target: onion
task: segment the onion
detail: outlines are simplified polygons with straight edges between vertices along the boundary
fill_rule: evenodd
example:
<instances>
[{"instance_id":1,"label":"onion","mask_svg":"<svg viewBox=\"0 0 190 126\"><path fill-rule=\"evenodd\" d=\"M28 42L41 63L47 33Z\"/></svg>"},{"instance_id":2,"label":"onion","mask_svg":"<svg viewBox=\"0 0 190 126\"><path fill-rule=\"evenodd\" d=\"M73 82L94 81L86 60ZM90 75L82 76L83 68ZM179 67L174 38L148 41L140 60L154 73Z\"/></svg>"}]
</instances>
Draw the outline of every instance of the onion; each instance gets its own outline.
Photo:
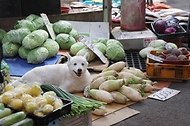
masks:
<instances>
[{"instance_id":1,"label":"onion","mask_svg":"<svg viewBox=\"0 0 190 126\"><path fill-rule=\"evenodd\" d=\"M166 28L167 28L167 24L165 20L159 19L160 20L156 20L153 25L154 28L157 33L163 34Z\"/></svg>"},{"instance_id":2,"label":"onion","mask_svg":"<svg viewBox=\"0 0 190 126\"><path fill-rule=\"evenodd\" d=\"M164 32L164 34L169 34L177 32L176 31L176 29L172 27L168 27L170 28L166 28Z\"/></svg>"}]
</instances>

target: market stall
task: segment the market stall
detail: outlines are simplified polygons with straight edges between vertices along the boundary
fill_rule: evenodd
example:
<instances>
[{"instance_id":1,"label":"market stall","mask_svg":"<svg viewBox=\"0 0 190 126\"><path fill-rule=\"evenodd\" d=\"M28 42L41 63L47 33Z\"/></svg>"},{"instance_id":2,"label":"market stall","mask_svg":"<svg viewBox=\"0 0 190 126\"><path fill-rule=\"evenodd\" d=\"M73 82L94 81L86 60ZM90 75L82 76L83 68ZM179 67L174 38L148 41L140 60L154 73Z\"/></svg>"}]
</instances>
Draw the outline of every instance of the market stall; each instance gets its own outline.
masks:
<instances>
[{"instance_id":1,"label":"market stall","mask_svg":"<svg viewBox=\"0 0 190 126\"><path fill-rule=\"evenodd\" d=\"M2 109L7 108L12 109L10 114L12 119L10 122L15 123L16 117L20 119L21 123L25 123L37 125L104 125L112 125L142 112L130 108L130 105L144 101L150 96L165 87L167 88L173 82L182 82L190 79L189 54L188 48L182 47L182 38L186 37L186 29L178 22L174 22L179 28L173 33L169 33L161 32L155 27L158 20L164 20L164 16L160 19L154 20L150 23L146 23L146 2L139 3L142 10L134 13L138 16L133 19L126 8L129 4L122 1L121 10L121 19L117 18L120 24L114 28L112 24L111 5L110 1L102 1L101 5L103 9L88 12L76 14L76 7L68 12L71 14L55 15L47 14L37 15L33 13L20 17L10 18L12 19L1 18L2 21L7 20L10 24L6 22L1 22L0 26L2 29L2 37L3 59L8 67L5 71L9 71L1 86L1 97ZM90 86L88 90L91 95L86 99L82 92L73 94L63 90L59 87L54 87L49 84L39 84L34 83L31 87L24 83L14 86L12 84L23 76L29 71L37 67L52 65L65 64L69 58L66 53L67 51L73 56L86 56L86 59L89 63L87 68L90 72ZM180 53L175 55L176 59L170 59L166 56L172 55L173 50ZM30 102L25 99L23 95L31 95L32 97ZM116 93L124 98L116 100ZM58 97L63 99L55 99L52 102L52 96ZM176 57L183 54L183 60L181 60ZM138 25L132 24L141 20L141 24ZM99 109L104 110L97 114L95 110ZM46 92L54 91L49 94L51 97L47 97ZM40 110L33 104L38 103ZM132 93L128 93L129 90L137 96L131 96ZM132 5L137 4L137 1L132 1ZM84 3L80 6L86 7L88 5ZM157 15L151 11L147 14ZM92 95L91 92L97 92L96 95ZM25 92L19 92L18 88ZM149 86L149 91L145 88ZM25 101L27 103L18 104ZM180 20L172 17L172 21L175 19ZM183 13L188 14L184 10ZM102 94L106 92L106 96ZM54 101L60 101L57 103Z\"/></svg>"}]
</instances>

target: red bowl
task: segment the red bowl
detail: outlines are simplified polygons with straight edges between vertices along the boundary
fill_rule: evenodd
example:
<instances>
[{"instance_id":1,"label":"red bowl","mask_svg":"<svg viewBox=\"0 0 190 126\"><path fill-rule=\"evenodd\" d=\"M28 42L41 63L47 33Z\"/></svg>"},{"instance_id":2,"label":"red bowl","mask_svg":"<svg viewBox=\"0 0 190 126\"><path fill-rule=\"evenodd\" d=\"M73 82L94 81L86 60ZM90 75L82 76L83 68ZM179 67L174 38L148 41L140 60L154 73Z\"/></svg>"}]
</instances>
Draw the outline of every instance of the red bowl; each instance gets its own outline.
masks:
<instances>
[{"instance_id":1,"label":"red bowl","mask_svg":"<svg viewBox=\"0 0 190 126\"><path fill-rule=\"evenodd\" d=\"M61 13L65 14L69 13L70 8L65 6L62 6L61 9Z\"/></svg>"}]
</instances>

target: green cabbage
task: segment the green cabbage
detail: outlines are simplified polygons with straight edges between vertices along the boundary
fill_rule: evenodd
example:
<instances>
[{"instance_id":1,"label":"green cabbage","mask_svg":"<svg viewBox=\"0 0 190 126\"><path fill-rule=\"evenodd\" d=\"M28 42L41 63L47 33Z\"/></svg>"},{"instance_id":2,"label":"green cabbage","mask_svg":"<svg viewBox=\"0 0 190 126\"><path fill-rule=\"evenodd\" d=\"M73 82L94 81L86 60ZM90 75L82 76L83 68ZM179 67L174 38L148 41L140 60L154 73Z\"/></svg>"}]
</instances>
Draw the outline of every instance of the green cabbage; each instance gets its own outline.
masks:
<instances>
[{"instance_id":1,"label":"green cabbage","mask_svg":"<svg viewBox=\"0 0 190 126\"><path fill-rule=\"evenodd\" d=\"M34 49L29 52L27 56L27 62L31 64L38 64L44 62L44 61L48 56L48 50L44 47L38 47Z\"/></svg>"},{"instance_id":2,"label":"green cabbage","mask_svg":"<svg viewBox=\"0 0 190 126\"><path fill-rule=\"evenodd\" d=\"M55 40L59 45L61 49L70 49L71 46L75 43L76 43L76 41L73 37L69 35L64 33L61 33L57 35L55 39Z\"/></svg>"},{"instance_id":3,"label":"green cabbage","mask_svg":"<svg viewBox=\"0 0 190 126\"><path fill-rule=\"evenodd\" d=\"M45 47L48 51L48 57L46 58L50 58L54 56L58 53L59 49L59 44L55 41L51 39L47 39L43 44L42 47Z\"/></svg>"},{"instance_id":4,"label":"green cabbage","mask_svg":"<svg viewBox=\"0 0 190 126\"><path fill-rule=\"evenodd\" d=\"M69 35L73 37L73 39L74 37L77 42L77 40L79 35L77 30L73 28L72 29L69 33Z\"/></svg>"},{"instance_id":5,"label":"green cabbage","mask_svg":"<svg viewBox=\"0 0 190 126\"><path fill-rule=\"evenodd\" d=\"M4 44L8 42L11 42L8 34L6 33L3 38L2 40L2 44Z\"/></svg>"},{"instance_id":6,"label":"green cabbage","mask_svg":"<svg viewBox=\"0 0 190 126\"><path fill-rule=\"evenodd\" d=\"M112 44L108 45L106 49L106 55L108 59L115 61L123 60L125 57L125 52L123 48L118 44L117 43L113 44L112 42Z\"/></svg>"},{"instance_id":7,"label":"green cabbage","mask_svg":"<svg viewBox=\"0 0 190 126\"><path fill-rule=\"evenodd\" d=\"M85 47L85 46L86 45L81 42L77 42L73 44L70 48L70 52L72 55L76 55L78 52L80 50Z\"/></svg>"},{"instance_id":8,"label":"green cabbage","mask_svg":"<svg viewBox=\"0 0 190 126\"><path fill-rule=\"evenodd\" d=\"M109 39L107 42L107 46L109 46L111 44L117 44L123 48L123 46L120 42L120 41L113 39Z\"/></svg>"},{"instance_id":9,"label":"green cabbage","mask_svg":"<svg viewBox=\"0 0 190 126\"><path fill-rule=\"evenodd\" d=\"M108 39L106 38L96 38L92 40L92 44L99 43L103 43L104 45L108 45L107 44Z\"/></svg>"},{"instance_id":10,"label":"green cabbage","mask_svg":"<svg viewBox=\"0 0 190 126\"><path fill-rule=\"evenodd\" d=\"M96 54L87 47L86 48L82 48L81 51L80 49L76 55L79 56L85 56L87 60L88 61L92 61L96 56Z\"/></svg>"},{"instance_id":11,"label":"green cabbage","mask_svg":"<svg viewBox=\"0 0 190 126\"><path fill-rule=\"evenodd\" d=\"M46 41L49 36L49 35L45 30L39 29L40 30L36 30L29 34L24 38L22 42L22 46L23 46L27 49L33 49L40 46Z\"/></svg>"},{"instance_id":12,"label":"green cabbage","mask_svg":"<svg viewBox=\"0 0 190 126\"><path fill-rule=\"evenodd\" d=\"M27 57L28 53L32 50L27 49L22 46L21 46L18 51L18 55L23 59L27 59Z\"/></svg>"},{"instance_id":13,"label":"green cabbage","mask_svg":"<svg viewBox=\"0 0 190 126\"><path fill-rule=\"evenodd\" d=\"M8 43L4 43L2 46L3 53L3 57L13 57L17 55L18 53L18 52L20 45L16 43L6 42Z\"/></svg>"},{"instance_id":14,"label":"green cabbage","mask_svg":"<svg viewBox=\"0 0 190 126\"><path fill-rule=\"evenodd\" d=\"M34 22L29 20L23 19L18 21L17 21L15 25L14 26L15 30L16 29L23 27L28 28L31 32L35 30L36 30L36 26Z\"/></svg>"},{"instance_id":15,"label":"green cabbage","mask_svg":"<svg viewBox=\"0 0 190 126\"><path fill-rule=\"evenodd\" d=\"M0 29L0 41L2 41L6 33L6 31L2 29Z\"/></svg>"},{"instance_id":16,"label":"green cabbage","mask_svg":"<svg viewBox=\"0 0 190 126\"><path fill-rule=\"evenodd\" d=\"M64 33L69 34L72 29L72 27L71 23L70 23L67 21L60 20L56 22L55 22L52 27L53 27L54 32L57 34Z\"/></svg>"},{"instance_id":17,"label":"green cabbage","mask_svg":"<svg viewBox=\"0 0 190 126\"><path fill-rule=\"evenodd\" d=\"M35 14L31 14L29 15L24 19L32 21L39 17L39 16Z\"/></svg>"},{"instance_id":18,"label":"green cabbage","mask_svg":"<svg viewBox=\"0 0 190 126\"><path fill-rule=\"evenodd\" d=\"M105 45L102 43L95 43L94 46L99 49L102 53L103 54L107 53L106 52L106 45Z\"/></svg>"},{"instance_id":19,"label":"green cabbage","mask_svg":"<svg viewBox=\"0 0 190 126\"><path fill-rule=\"evenodd\" d=\"M177 49L178 48L176 44L175 43L167 42L168 45L173 49Z\"/></svg>"},{"instance_id":20,"label":"green cabbage","mask_svg":"<svg viewBox=\"0 0 190 126\"><path fill-rule=\"evenodd\" d=\"M9 38L9 40L10 42L22 44L22 41L26 35L27 36L30 32L31 33L29 29L27 28L18 28L20 29L15 29L11 30L8 32L7 33L7 34Z\"/></svg>"}]
</instances>

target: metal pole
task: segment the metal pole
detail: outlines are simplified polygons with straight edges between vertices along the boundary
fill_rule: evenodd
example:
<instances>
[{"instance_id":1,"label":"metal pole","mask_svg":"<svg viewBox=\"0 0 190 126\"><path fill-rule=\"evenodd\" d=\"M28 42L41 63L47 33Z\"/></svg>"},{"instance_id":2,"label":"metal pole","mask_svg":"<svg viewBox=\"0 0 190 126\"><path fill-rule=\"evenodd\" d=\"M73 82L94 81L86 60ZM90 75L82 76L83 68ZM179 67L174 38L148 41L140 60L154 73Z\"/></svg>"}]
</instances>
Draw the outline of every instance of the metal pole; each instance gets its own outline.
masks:
<instances>
[{"instance_id":1,"label":"metal pole","mask_svg":"<svg viewBox=\"0 0 190 126\"><path fill-rule=\"evenodd\" d=\"M111 31L111 23L112 25L111 16L112 4L112 0L103 0L103 21L105 22L109 22L110 29Z\"/></svg>"}]
</instances>

